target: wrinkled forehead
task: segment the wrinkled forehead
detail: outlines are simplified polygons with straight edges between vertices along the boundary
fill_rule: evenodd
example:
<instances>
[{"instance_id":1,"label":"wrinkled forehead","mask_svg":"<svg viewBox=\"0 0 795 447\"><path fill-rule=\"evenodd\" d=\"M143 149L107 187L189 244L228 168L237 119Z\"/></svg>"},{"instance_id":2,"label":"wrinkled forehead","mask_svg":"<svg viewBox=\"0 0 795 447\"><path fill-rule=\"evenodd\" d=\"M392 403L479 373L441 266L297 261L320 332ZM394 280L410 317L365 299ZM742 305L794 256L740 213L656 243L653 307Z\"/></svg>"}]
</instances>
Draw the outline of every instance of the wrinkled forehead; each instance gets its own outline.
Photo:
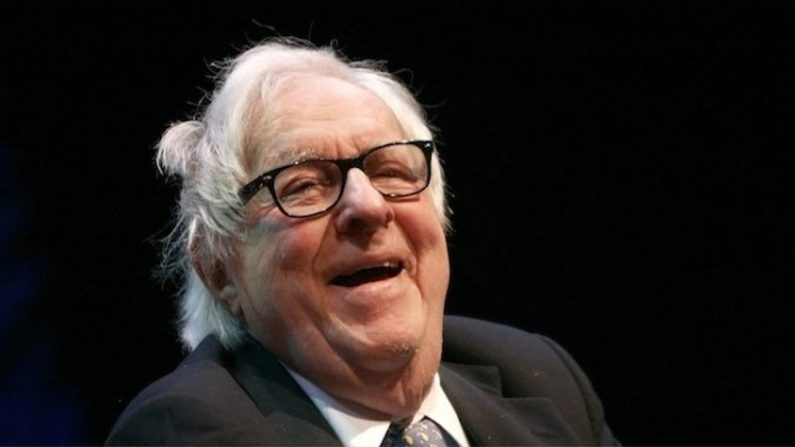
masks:
<instances>
[{"instance_id":1,"label":"wrinkled forehead","mask_svg":"<svg viewBox=\"0 0 795 447\"><path fill-rule=\"evenodd\" d=\"M304 158L334 158L354 156L358 152L389 141L404 138L404 132L396 116L383 100L370 91L342 79L316 75L303 75L293 77L279 84L273 94L253 105L246 144L246 165L250 172L266 170Z\"/></svg>"}]
</instances>

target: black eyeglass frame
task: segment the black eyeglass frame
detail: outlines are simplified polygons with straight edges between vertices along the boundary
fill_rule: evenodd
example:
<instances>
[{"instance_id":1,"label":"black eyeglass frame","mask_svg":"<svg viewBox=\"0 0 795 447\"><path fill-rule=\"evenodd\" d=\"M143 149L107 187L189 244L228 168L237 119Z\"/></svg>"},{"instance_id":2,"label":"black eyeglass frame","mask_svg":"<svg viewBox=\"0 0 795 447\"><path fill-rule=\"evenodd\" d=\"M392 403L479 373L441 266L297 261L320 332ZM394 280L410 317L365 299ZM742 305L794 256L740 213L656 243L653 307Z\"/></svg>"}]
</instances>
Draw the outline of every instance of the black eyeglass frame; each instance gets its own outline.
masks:
<instances>
[{"instance_id":1,"label":"black eyeglass frame","mask_svg":"<svg viewBox=\"0 0 795 447\"><path fill-rule=\"evenodd\" d=\"M419 148L424 155L427 169L424 186L418 190L407 194L384 193L379 191L386 198L401 198L418 194L427 188L430 182L432 167L432 157L434 150L434 143L430 140L405 140L386 143L366 150L357 157L342 159L324 159L320 158L299 160L289 164L268 171L258 176L240 189L238 195L243 205L247 204L261 189L267 187L274 202L281 212L290 217L297 218L308 218L324 213L334 207L339 202L346 185L348 171L354 167L364 171L364 159L374 152L389 147L399 145L412 145ZM294 216L285 210L278 199L274 186L275 179L279 173L287 169L306 163L319 161L335 163L340 171L341 176L339 193L334 201L330 205L323 209L307 215Z\"/></svg>"}]
</instances>

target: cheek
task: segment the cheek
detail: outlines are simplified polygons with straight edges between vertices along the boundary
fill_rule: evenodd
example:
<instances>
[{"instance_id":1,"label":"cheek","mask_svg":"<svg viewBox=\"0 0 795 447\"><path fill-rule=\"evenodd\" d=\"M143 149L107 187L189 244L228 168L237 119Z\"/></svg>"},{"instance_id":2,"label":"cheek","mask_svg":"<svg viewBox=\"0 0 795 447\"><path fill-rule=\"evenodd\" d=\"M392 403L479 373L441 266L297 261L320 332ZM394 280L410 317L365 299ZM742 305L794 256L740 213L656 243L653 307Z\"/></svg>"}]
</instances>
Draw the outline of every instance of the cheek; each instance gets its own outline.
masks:
<instances>
[{"instance_id":1,"label":"cheek","mask_svg":"<svg viewBox=\"0 0 795 447\"><path fill-rule=\"evenodd\" d=\"M433 292L433 295L445 295L449 276L449 262L446 241L444 231L429 200L424 203L422 209L418 211L401 213L399 217L401 226L417 257L418 267L418 277L421 287L434 290L424 290L424 292Z\"/></svg>"},{"instance_id":2,"label":"cheek","mask_svg":"<svg viewBox=\"0 0 795 447\"><path fill-rule=\"evenodd\" d=\"M304 222L286 230L274 242L273 252L271 256L273 265L278 266L276 272L283 275L296 275L303 277L310 275L314 271L313 264L323 240L325 226L322 221L317 222Z\"/></svg>"},{"instance_id":3,"label":"cheek","mask_svg":"<svg viewBox=\"0 0 795 447\"><path fill-rule=\"evenodd\" d=\"M270 272L269 276L278 275L293 271L301 271L306 272L313 260L318 247L323 237L323 222L301 221L283 221L279 219L271 219L272 221L267 220L260 224L258 228L250 233L246 250L246 269L255 276Z\"/></svg>"},{"instance_id":4,"label":"cheek","mask_svg":"<svg viewBox=\"0 0 795 447\"><path fill-rule=\"evenodd\" d=\"M441 247L446 251L446 241L444 231L430 200L430 197L424 197L422 201L413 208L409 207L402 210L398 217L400 223L407 237L415 246L419 250L427 250L434 251Z\"/></svg>"},{"instance_id":5,"label":"cheek","mask_svg":"<svg viewBox=\"0 0 795 447\"><path fill-rule=\"evenodd\" d=\"M287 295L291 296L308 287L312 279L314 259L323 237L322 225L313 225L321 222L298 222L300 224L273 226L266 231L258 231L256 235L257 241L250 240L245 249L245 255L242 267L246 292L249 299L255 307L265 306L266 297L280 298ZM275 301L269 306L279 306Z\"/></svg>"},{"instance_id":6,"label":"cheek","mask_svg":"<svg viewBox=\"0 0 795 447\"><path fill-rule=\"evenodd\" d=\"M249 240L243 251L240 268L243 297L244 316L249 326L264 344L271 347L276 343L281 343L287 331L285 327L291 324L300 324L303 319L311 318L311 309L317 308L317 303L310 303L314 288L313 262L324 233L306 222L301 225L283 226L269 232L258 232L259 239L255 241Z\"/></svg>"}]
</instances>

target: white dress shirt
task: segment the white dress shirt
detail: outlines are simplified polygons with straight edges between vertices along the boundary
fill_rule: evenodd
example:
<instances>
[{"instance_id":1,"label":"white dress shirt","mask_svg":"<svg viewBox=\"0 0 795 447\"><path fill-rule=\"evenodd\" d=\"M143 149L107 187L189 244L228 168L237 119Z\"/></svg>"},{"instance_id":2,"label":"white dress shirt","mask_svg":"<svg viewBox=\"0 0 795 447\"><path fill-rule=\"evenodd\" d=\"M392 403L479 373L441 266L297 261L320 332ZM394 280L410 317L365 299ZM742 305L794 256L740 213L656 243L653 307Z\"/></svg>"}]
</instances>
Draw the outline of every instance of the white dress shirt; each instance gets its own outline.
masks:
<instances>
[{"instance_id":1,"label":"white dress shirt","mask_svg":"<svg viewBox=\"0 0 795 447\"><path fill-rule=\"evenodd\" d=\"M391 423L389 420L373 420L363 416L334 398L307 379L290 369L285 367L301 388L309 397L334 430L344 446L359 447L372 447L380 445ZM470 447L455 410L441 387L438 372L434 377L431 388L414 417L412 422L420 421L423 417L428 417L441 427L462 447Z\"/></svg>"}]
</instances>

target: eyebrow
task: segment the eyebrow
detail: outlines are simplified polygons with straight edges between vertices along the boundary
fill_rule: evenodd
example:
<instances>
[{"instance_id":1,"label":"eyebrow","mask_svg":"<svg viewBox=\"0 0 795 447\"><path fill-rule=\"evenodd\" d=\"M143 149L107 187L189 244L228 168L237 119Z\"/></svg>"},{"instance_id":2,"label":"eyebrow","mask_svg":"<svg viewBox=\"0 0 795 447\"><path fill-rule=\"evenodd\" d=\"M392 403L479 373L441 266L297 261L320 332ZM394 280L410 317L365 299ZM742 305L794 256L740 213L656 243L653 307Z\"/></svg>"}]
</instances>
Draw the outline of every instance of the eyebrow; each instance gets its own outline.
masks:
<instances>
[{"instance_id":1,"label":"eyebrow","mask_svg":"<svg viewBox=\"0 0 795 447\"><path fill-rule=\"evenodd\" d=\"M263 164L267 167L263 171L263 172L283 166L299 162L310 159L320 158L317 151L307 148L294 148L278 151L277 154L266 156Z\"/></svg>"},{"instance_id":2,"label":"eyebrow","mask_svg":"<svg viewBox=\"0 0 795 447\"><path fill-rule=\"evenodd\" d=\"M278 153L274 155L266 155L263 164L267 167L260 172L266 172L280 167L302 162L308 160L324 160L337 159L323 156L315 149L304 146L302 147L296 147L273 151ZM366 146L364 149L358 149L358 156L374 147L384 143L374 143Z\"/></svg>"}]
</instances>

